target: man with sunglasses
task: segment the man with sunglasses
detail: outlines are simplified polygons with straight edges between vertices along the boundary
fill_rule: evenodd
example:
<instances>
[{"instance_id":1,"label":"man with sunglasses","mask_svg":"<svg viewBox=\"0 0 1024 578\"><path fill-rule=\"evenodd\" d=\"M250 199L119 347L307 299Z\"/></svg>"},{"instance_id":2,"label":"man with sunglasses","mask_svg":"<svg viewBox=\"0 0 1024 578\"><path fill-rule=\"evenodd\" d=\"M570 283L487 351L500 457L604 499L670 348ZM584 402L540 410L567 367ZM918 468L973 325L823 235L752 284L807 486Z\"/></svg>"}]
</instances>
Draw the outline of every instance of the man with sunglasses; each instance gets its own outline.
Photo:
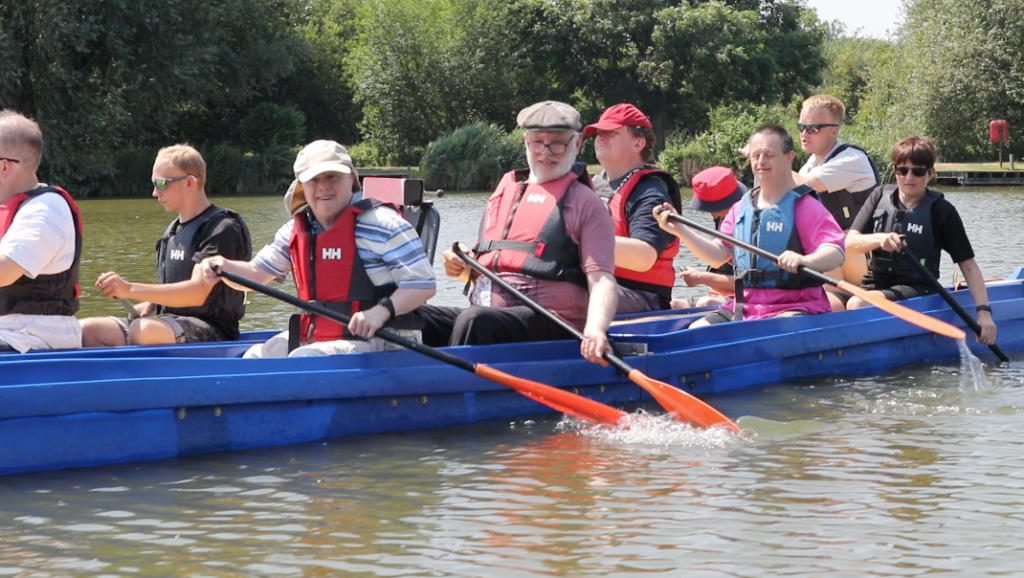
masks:
<instances>
[{"instance_id":1,"label":"man with sunglasses","mask_svg":"<svg viewBox=\"0 0 1024 578\"><path fill-rule=\"evenodd\" d=\"M568 104L544 100L522 110L517 117L526 149L529 171L512 171L504 175L488 202L476 245L471 250L482 264L496 271L508 282L582 331L586 337L581 344L581 355L592 362L604 363L600 355L610 348L606 331L616 310L615 253L615 228L608 210L592 188L585 164L574 162L582 144L580 114ZM464 345L564 339L570 337L559 326L538 315L484 277L478 277L471 295L469 308L426 306L422 309L427 322L423 341L430 345ZM471 273L466 263L451 250L444 252L444 268L449 277L468 277Z\"/></svg>"},{"instance_id":2,"label":"man with sunglasses","mask_svg":"<svg viewBox=\"0 0 1024 578\"><path fill-rule=\"evenodd\" d=\"M36 349L67 349L81 347L81 327L74 315L79 309L79 268L82 244L81 216L73 198L62 188L39 183L36 174L41 160L43 144L42 133L37 123L15 111L3 110L0 114L0 349L24 352Z\"/></svg>"},{"instance_id":3,"label":"man with sunglasses","mask_svg":"<svg viewBox=\"0 0 1024 578\"><path fill-rule=\"evenodd\" d=\"M878 187L870 194L847 236L847 251L859 254L870 252L868 263L869 272L864 278L864 287L894 301L935 292L934 285L900 254L905 245L923 263L933 278L938 279L941 253L944 249L960 265L977 308L977 320L982 329L979 340L986 344L994 344L996 332L983 275L977 263L962 221L956 209L941 193L926 186L934 173L935 149L931 139L913 136L901 140L893 147L891 155L897 184ZM848 310L870 305L844 292L835 292L845 301Z\"/></svg>"},{"instance_id":4,"label":"man with sunglasses","mask_svg":"<svg viewBox=\"0 0 1024 578\"><path fill-rule=\"evenodd\" d=\"M206 163L196 149L187 145L176 145L159 150L152 171L153 195L166 210L178 214L157 243L158 284L130 282L114 271L102 272L95 284L107 297L140 301L134 306L139 318L129 319L114 317L82 319L82 344L87 347L159 344L236 340L239 336L239 321L244 314L244 293L222 284L214 285L204 279L196 264L204 258L219 255L234 259L248 259L251 255L251 241L247 225L236 212L213 205L205 195Z\"/></svg>"},{"instance_id":5,"label":"man with sunglasses","mask_svg":"<svg viewBox=\"0 0 1024 578\"><path fill-rule=\"evenodd\" d=\"M618 284L618 314L669 309L676 275L673 262L679 248L679 240L661 229L653 216L653 208L669 202L677 211L681 210L681 196L679 186L671 175L651 164L655 140L652 123L646 115L631 103L620 103L606 109L597 122L584 128L584 136L595 136L594 150L603 170L594 180L596 186L600 181L612 192L608 206L615 225L615 277Z\"/></svg>"}]
</instances>

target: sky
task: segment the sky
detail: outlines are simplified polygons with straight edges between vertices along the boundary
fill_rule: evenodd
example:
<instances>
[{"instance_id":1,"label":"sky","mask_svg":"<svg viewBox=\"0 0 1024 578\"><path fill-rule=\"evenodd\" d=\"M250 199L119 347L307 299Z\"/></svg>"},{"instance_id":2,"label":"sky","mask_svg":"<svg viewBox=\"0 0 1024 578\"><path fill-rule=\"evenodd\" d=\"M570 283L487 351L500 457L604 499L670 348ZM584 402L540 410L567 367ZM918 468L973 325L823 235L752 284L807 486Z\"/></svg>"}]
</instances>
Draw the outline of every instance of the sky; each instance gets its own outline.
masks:
<instances>
[{"instance_id":1,"label":"sky","mask_svg":"<svg viewBox=\"0 0 1024 578\"><path fill-rule=\"evenodd\" d=\"M902 2L898 0L806 0L807 4L817 11L819 19L823 21L839 20L846 25L848 35L860 28L859 36L883 39L895 31L901 18L900 13Z\"/></svg>"}]
</instances>

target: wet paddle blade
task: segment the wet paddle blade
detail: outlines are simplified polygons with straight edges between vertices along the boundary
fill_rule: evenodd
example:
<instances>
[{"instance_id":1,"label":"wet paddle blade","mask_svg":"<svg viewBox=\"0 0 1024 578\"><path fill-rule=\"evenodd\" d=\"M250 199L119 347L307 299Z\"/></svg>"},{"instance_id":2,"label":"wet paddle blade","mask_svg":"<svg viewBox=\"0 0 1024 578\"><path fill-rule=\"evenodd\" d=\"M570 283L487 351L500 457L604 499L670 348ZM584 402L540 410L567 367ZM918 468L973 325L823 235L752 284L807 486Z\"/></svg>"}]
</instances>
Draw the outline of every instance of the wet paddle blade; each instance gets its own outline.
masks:
<instances>
[{"instance_id":1,"label":"wet paddle blade","mask_svg":"<svg viewBox=\"0 0 1024 578\"><path fill-rule=\"evenodd\" d=\"M631 381L637 384L650 393L654 399L667 410L675 414L677 419L689 422L700 427L723 426L735 432L740 432L741 428L723 414L705 402L690 394L661 381L653 379L636 369L632 369L628 375Z\"/></svg>"},{"instance_id":2,"label":"wet paddle blade","mask_svg":"<svg viewBox=\"0 0 1024 578\"><path fill-rule=\"evenodd\" d=\"M607 405L558 388L508 374L489 366L477 362L475 372L479 376L500 383L551 407L557 410L584 420L609 425L617 425L626 414L619 410Z\"/></svg>"},{"instance_id":3,"label":"wet paddle blade","mask_svg":"<svg viewBox=\"0 0 1024 578\"><path fill-rule=\"evenodd\" d=\"M854 295L888 313L903 320L938 334L955 339L966 339L966 331L948 323L877 295L875 295L864 289L845 281L841 281L837 284L838 288Z\"/></svg>"}]
</instances>

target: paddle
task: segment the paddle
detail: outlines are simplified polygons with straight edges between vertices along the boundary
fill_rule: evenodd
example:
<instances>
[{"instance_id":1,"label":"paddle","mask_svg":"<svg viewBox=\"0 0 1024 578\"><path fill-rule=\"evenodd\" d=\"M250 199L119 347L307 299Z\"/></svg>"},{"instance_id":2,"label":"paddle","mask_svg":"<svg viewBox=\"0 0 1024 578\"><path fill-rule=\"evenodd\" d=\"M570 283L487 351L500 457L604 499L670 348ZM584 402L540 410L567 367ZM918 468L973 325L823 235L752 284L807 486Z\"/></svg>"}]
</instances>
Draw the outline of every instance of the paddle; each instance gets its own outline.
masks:
<instances>
[{"instance_id":1,"label":"paddle","mask_svg":"<svg viewBox=\"0 0 1024 578\"><path fill-rule=\"evenodd\" d=\"M950 294L943 286L920 261L909 248L905 246L902 251L903 255L914 267L937 291L951 307L964 321L978 337L981 333L981 327L976 321ZM994 343L988 346L995 355L1003 362L1010 362L1009 358L1005 353L997 344Z\"/></svg>"},{"instance_id":2,"label":"paddle","mask_svg":"<svg viewBox=\"0 0 1024 578\"><path fill-rule=\"evenodd\" d=\"M706 403L692 395L663 382L653 379L632 367L615 354L607 351L602 356L632 381L647 391L668 411L674 414L677 419L690 422L703 427L708 427L718 424L722 424L732 431L741 431L741 428L724 415ZM454 252L469 265L506 291L518 298L523 304L582 341L585 337L580 331L550 311L541 306L516 289L495 273L464 253L457 243L453 247Z\"/></svg>"},{"instance_id":3,"label":"paddle","mask_svg":"<svg viewBox=\"0 0 1024 578\"><path fill-rule=\"evenodd\" d=\"M615 408L555 387L511 375L480 363L473 363L384 329L379 329L375 336L449 364L509 387L520 393L559 411L585 420L603 424L616 425L626 414ZM330 310L315 303L306 301L238 275L221 270L217 273L230 281L310 312L347 325L351 319L347 316Z\"/></svg>"},{"instance_id":4,"label":"paddle","mask_svg":"<svg viewBox=\"0 0 1024 578\"><path fill-rule=\"evenodd\" d=\"M122 298L118 300L120 304L126 311L128 315L129 319L134 319L140 317L137 311L132 304L128 299Z\"/></svg>"},{"instance_id":5,"label":"paddle","mask_svg":"<svg viewBox=\"0 0 1024 578\"><path fill-rule=\"evenodd\" d=\"M807 276L835 286L903 320L938 334L957 339L963 339L967 336L963 330L943 321L884 298L846 281L834 279L818 271L801 266L798 271ZM711 235L743 249L777 262L778 256L758 247L741 241L714 229L689 220L676 213L670 213L669 218L696 230Z\"/></svg>"}]
</instances>

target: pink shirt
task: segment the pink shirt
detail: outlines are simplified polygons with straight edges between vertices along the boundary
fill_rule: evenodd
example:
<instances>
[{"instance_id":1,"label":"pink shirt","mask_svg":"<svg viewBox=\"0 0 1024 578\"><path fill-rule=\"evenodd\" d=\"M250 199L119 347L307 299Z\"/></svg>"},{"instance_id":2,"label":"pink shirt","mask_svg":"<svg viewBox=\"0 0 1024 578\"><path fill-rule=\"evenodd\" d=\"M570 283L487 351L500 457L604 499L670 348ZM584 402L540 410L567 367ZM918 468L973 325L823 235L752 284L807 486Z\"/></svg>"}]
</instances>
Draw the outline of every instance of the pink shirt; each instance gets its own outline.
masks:
<instances>
[{"instance_id":1,"label":"pink shirt","mask_svg":"<svg viewBox=\"0 0 1024 578\"><path fill-rule=\"evenodd\" d=\"M755 319L771 317L787 311L799 310L812 314L831 312L831 307L823 287L810 287L801 289L744 288L743 319ZM794 209L795 225L806 255L816 251L824 245L833 245L845 252L845 236L838 224L821 202L806 194L795 202ZM736 202L723 220L720 231L733 236L736 218L742 206L742 202ZM731 311L734 310L735 300L731 300L722 307ZM726 246L733 249L727 242Z\"/></svg>"},{"instance_id":2,"label":"pink shirt","mask_svg":"<svg viewBox=\"0 0 1024 578\"><path fill-rule=\"evenodd\" d=\"M567 234L579 246L582 271L586 273L601 271L613 273L615 266L614 256L615 244L614 224L609 212L600 198L594 191L581 183L575 181L566 193L563 206ZM543 306L555 312L580 330L585 326L589 301L589 289L572 283L537 279L520 274L502 273L502 278ZM519 301L496 287L491 287L490 306L507 307L522 305Z\"/></svg>"}]
</instances>

